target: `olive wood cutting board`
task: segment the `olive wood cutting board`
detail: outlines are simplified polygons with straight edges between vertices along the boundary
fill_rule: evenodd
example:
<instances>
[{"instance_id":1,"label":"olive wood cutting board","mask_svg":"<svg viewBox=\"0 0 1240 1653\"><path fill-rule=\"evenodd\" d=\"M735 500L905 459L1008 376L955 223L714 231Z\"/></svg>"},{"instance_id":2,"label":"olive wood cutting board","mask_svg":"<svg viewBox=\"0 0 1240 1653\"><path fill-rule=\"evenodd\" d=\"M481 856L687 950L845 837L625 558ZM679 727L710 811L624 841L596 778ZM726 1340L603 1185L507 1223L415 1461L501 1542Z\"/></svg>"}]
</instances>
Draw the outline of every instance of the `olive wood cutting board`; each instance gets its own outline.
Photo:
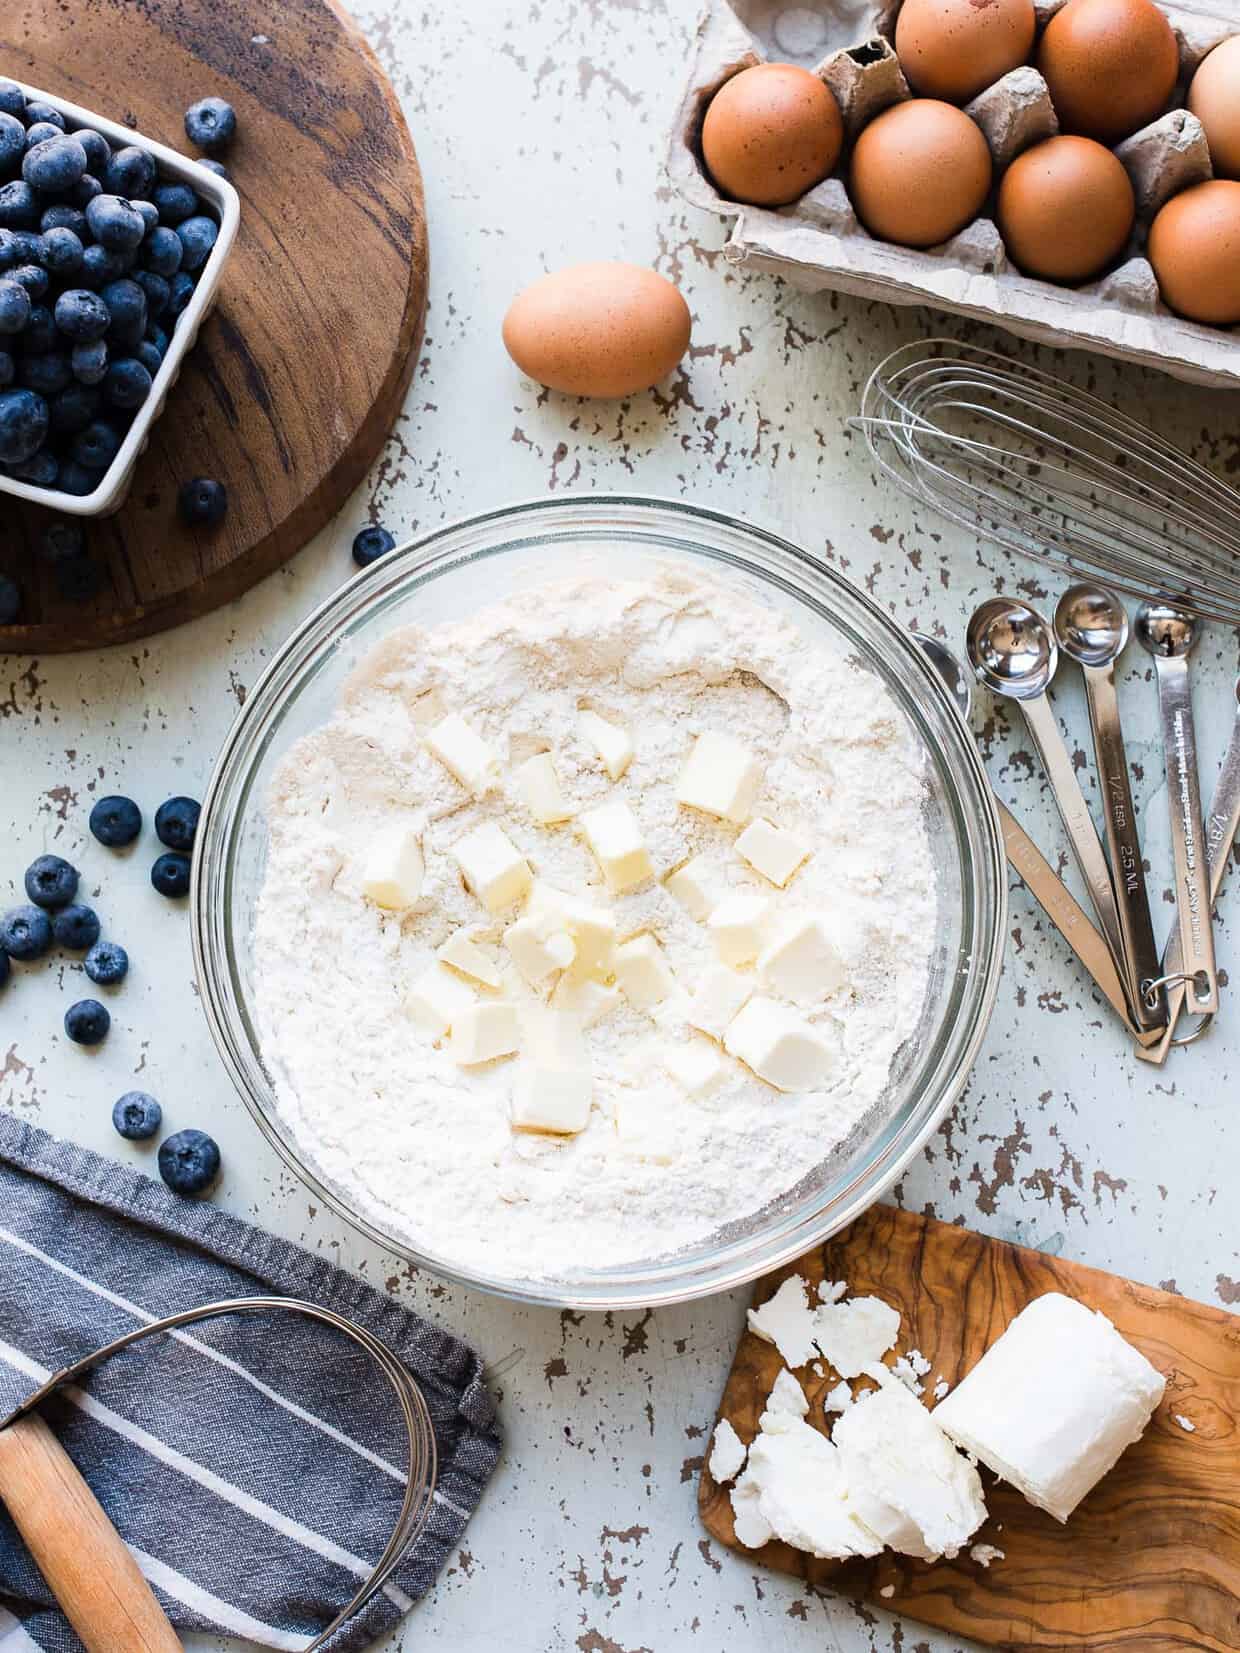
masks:
<instances>
[{"instance_id":1,"label":"olive wood cutting board","mask_svg":"<svg viewBox=\"0 0 1240 1653\"><path fill-rule=\"evenodd\" d=\"M1048 1291L1061 1291L1104 1313L1168 1377L1167 1394L1144 1435L1062 1526L983 1470L990 1518L973 1539L1006 1552L986 1569L965 1550L953 1562L924 1563L888 1552L872 1561L843 1564L821 1561L779 1542L748 1551L736 1542L729 1493L703 1470L699 1486L700 1516L711 1535L752 1560L965 1638L1003 1648L1179 1653L1188 1648L1230 1653L1240 1648L1240 1317L1160 1290L904 1211L879 1206L814 1252L758 1283L752 1301L764 1303L790 1273L799 1272L814 1286L824 1280L847 1281L850 1295L876 1295L898 1309L903 1320L897 1352L919 1349L930 1361L925 1400L940 1377L955 1385L1028 1302ZM746 1330L738 1348L719 1412L748 1444L782 1361L774 1347ZM828 1368L822 1377L798 1370L812 1405L808 1421L825 1431L821 1399L836 1380Z\"/></svg>"},{"instance_id":2,"label":"olive wood cutting board","mask_svg":"<svg viewBox=\"0 0 1240 1653\"><path fill-rule=\"evenodd\" d=\"M88 522L87 534L105 575L100 596L86 604L63 599L37 549L48 513L5 496L0 501L0 571L17 579L25 597L18 624L0 629L0 652L55 652L117 643L174 626L232 599L292 557L335 514L366 474L396 421L417 358L427 297L427 237L422 185L412 139L392 88L359 29L332 0L145 0L90 0L89 4L33 0L0 10L0 76L10 76L133 127L183 153L194 154L183 129L184 108L206 94L224 96L238 112L238 138L224 160L243 201L239 236L223 274L217 300L140 457L129 496L117 515ZM178 485L199 474L225 482L231 506L223 523L210 530L180 524L175 506Z\"/></svg>"}]
</instances>

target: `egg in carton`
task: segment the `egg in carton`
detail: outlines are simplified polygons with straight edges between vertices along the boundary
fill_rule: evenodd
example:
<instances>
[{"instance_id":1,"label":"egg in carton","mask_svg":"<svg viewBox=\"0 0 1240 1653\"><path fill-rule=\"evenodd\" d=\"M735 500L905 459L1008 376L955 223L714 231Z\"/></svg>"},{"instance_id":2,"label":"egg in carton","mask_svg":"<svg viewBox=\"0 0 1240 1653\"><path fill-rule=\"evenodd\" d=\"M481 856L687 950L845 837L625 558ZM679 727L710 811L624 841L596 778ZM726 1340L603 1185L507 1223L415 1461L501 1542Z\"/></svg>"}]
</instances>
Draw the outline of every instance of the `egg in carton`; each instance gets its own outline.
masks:
<instances>
[{"instance_id":1,"label":"egg in carton","mask_svg":"<svg viewBox=\"0 0 1240 1653\"><path fill-rule=\"evenodd\" d=\"M1137 216L1129 243L1100 276L1079 286L1060 285L1024 273L1012 262L994 218L994 193L979 217L940 245L922 249L877 239L862 225L842 177L855 139L879 114L914 97L893 45L903 0L824 0L792 7L774 0L710 0L698 26L689 76L671 131L666 167L672 184L689 203L735 220L724 253L731 263L776 272L804 291L835 289L896 304L923 305L991 323L1024 338L1155 366L1187 381L1233 388L1240 384L1240 329L1203 325L1173 313L1163 302L1145 247L1151 221L1170 198L1214 175L1202 123L1184 105L1189 83L1202 60L1240 25L1217 10L1161 5L1174 30L1180 68L1170 110L1113 147L1132 184ZM829 86L842 113L845 137L844 163L789 206L771 209L739 203L720 194L703 163L700 133L714 93L741 70L766 62L794 63L811 70ZM996 183L1023 151L1059 133L1059 123L1044 76L1029 63L1006 73L963 106L990 148ZM1068 0L1035 0L1037 37Z\"/></svg>"}]
</instances>

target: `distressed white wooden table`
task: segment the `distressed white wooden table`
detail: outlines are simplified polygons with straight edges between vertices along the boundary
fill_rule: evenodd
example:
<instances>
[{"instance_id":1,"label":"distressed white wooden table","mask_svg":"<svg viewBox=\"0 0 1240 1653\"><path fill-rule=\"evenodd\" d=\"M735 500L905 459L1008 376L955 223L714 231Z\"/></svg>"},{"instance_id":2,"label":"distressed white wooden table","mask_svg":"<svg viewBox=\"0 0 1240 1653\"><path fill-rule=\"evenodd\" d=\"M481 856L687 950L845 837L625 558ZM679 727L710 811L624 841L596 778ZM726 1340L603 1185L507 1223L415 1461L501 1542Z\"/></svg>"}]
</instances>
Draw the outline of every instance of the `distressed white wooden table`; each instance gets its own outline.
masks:
<instances>
[{"instance_id":1,"label":"distressed white wooden table","mask_svg":"<svg viewBox=\"0 0 1240 1653\"><path fill-rule=\"evenodd\" d=\"M617 1320L521 1309L439 1283L367 1245L314 1202L267 1148L216 1062L194 992L186 915L148 887L149 852L117 859L86 834L91 799L111 790L134 794L148 811L170 792L201 793L222 736L270 652L305 612L351 574L350 538L372 516L402 534L514 498L581 489L639 490L706 502L781 531L848 572L904 623L940 630L958 645L972 604L1003 586L1054 606L1045 577L912 510L876 477L844 423L870 367L888 348L942 325L927 314L796 292L723 262L721 225L670 199L659 174L666 116L678 89L696 0L505 0L425 9L387 0L360 17L414 123L427 182L432 238L432 300L425 354L402 418L364 491L296 563L234 607L165 638L103 654L0 662L0 901L15 899L23 867L40 850L58 850L81 864L90 898L134 958L106 1046L91 1055L64 1040L61 1012L88 984L68 961L26 971L0 995L0 1105L110 1154L150 1163L111 1131L111 1101L137 1084L161 1098L169 1127L207 1126L224 1149L223 1206L316 1248L476 1342L492 1361L523 1351L500 1385L507 1454L459 1555L389 1647L504 1648L506 1653L663 1653L674 1648L947 1652L949 1641L756 1569L705 1541L695 1520L695 1473L743 1311L743 1294ZM1240 1015L1229 1005L1211 1039L1159 1072L1138 1066L1072 959L1021 888L1015 889L999 1007L969 1090L895 1194L905 1204L1226 1305L1240 1299L1233 1169L1240 1146L1235 1104ZM498 324L512 292L543 269L581 258L615 256L651 263L682 285L695 316L692 352L672 384L622 405L574 404L520 380L501 350ZM1233 474L1240 465L1235 401L1077 358L1060 363ZM1165 800L1150 671L1132 650L1121 689L1155 892L1169 882ZM1067 855L1023 730L986 703L978 714L992 773L1003 795L1052 855ZM1212 776L1232 718L1236 637L1212 627L1200 652L1197 707L1206 773ZM1058 705L1089 786L1083 700L1069 681ZM1224 969L1236 969L1236 932L1225 907L1218 937ZM273 7L269 51L280 49L279 7Z\"/></svg>"}]
</instances>

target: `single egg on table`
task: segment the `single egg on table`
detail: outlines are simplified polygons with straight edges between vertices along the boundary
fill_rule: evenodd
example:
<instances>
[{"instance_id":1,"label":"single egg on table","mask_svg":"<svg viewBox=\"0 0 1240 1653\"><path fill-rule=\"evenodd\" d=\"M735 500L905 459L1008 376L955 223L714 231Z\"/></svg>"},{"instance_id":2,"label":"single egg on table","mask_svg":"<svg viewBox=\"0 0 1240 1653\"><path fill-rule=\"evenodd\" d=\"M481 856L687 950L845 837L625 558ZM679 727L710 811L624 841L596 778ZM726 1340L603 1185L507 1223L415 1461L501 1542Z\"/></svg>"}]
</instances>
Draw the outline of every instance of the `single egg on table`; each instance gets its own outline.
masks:
<instances>
[{"instance_id":1,"label":"single egg on table","mask_svg":"<svg viewBox=\"0 0 1240 1653\"><path fill-rule=\"evenodd\" d=\"M1169 20L1152 0L1069 0L1044 29L1035 64L1047 82L1062 129L1113 145L1159 117L1169 105L1179 72L1178 46Z\"/></svg>"},{"instance_id":2,"label":"single egg on table","mask_svg":"<svg viewBox=\"0 0 1240 1653\"><path fill-rule=\"evenodd\" d=\"M1188 94L1187 107L1201 122L1206 134L1214 173L1221 178L1240 179L1240 34L1225 40L1206 56L1195 73Z\"/></svg>"},{"instance_id":3,"label":"single egg on table","mask_svg":"<svg viewBox=\"0 0 1240 1653\"><path fill-rule=\"evenodd\" d=\"M1083 282L1098 274L1119 255L1131 235L1135 219L1135 197L1128 174L1114 154L1096 141L1078 136L1057 136L1044 141L1023 152L1008 169L1000 185L997 209L998 225L1011 259L1026 273L1062 283Z\"/></svg>"},{"instance_id":4,"label":"single egg on table","mask_svg":"<svg viewBox=\"0 0 1240 1653\"><path fill-rule=\"evenodd\" d=\"M1221 326L1240 325L1240 181L1216 179L1198 184L1173 197L1156 216L1150 229L1148 252L1165 303L1190 320Z\"/></svg>"},{"instance_id":5,"label":"single egg on table","mask_svg":"<svg viewBox=\"0 0 1240 1653\"><path fill-rule=\"evenodd\" d=\"M828 176L837 163L843 141L843 120L833 94L820 78L803 68L788 64L759 64L743 70L724 83L708 105L702 129L702 152L709 174L722 194L738 202L766 206L788 205Z\"/></svg>"},{"instance_id":6,"label":"single egg on table","mask_svg":"<svg viewBox=\"0 0 1240 1653\"><path fill-rule=\"evenodd\" d=\"M978 0L905 0L896 23L895 49L906 78L917 94L956 103L967 102L1015 68L1027 63L1033 48L1036 24L1034 0L993 0L979 5Z\"/></svg>"},{"instance_id":7,"label":"single egg on table","mask_svg":"<svg viewBox=\"0 0 1240 1653\"><path fill-rule=\"evenodd\" d=\"M853 149L848 189L854 206L866 229L878 239L912 247L931 247L946 241L976 218L985 203L992 179L992 161L988 145L978 125L954 105L931 99L913 99L888 108L862 130Z\"/></svg>"},{"instance_id":8,"label":"single egg on table","mask_svg":"<svg viewBox=\"0 0 1240 1653\"><path fill-rule=\"evenodd\" d=\"M678 289L653 270L622 262L594 262L572 266L544 276L520 293L510 306L503 324L503 340L510 357L524 373L547 387L572 395L603 398L623 397L651 387L670 374L688 347L691 325L689 309Z\"/></svg>"}]
</instances>

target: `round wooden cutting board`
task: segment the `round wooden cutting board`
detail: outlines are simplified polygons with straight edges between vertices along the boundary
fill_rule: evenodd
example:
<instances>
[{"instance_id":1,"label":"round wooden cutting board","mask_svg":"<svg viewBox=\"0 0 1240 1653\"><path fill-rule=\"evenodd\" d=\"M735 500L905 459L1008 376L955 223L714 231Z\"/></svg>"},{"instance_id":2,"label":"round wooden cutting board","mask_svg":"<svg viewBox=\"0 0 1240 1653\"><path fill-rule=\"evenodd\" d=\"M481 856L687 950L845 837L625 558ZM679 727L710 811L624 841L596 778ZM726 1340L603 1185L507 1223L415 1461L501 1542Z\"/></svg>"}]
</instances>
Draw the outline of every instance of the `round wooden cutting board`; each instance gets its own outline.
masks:
<instances>
[{"instance_id":1,"label":"round wooden cutting board","mask_svg":"<svg viewBox=\"0 0 1240 1653\"><path fill-rule=\"evenodd\" d=\"M51 652L102 646L159 631L209 611L237 595L292 557L337 510L365 475L396 420L420 344L427 292L427 240L422 186L413 144L392 89L355 25L328 0L154 0L138 7L128 0L36 1L0 12L0 73L36 85L191 154L182 124L185 107L205 95L222 95L236 108L239 136L225 162L242 199L241 227L217 300L140 460L128 500L114 517L86 520L87 541L105 576L99 598L85 604L63 600L38 548L49 514L0 494L0 570L19 581L24 601L18 625L0 630L0 651ZM178 485L199 474L224 481L231 501L225 521L213 530L188 529L177 518Z\"/></svg>"}]
</instances>

